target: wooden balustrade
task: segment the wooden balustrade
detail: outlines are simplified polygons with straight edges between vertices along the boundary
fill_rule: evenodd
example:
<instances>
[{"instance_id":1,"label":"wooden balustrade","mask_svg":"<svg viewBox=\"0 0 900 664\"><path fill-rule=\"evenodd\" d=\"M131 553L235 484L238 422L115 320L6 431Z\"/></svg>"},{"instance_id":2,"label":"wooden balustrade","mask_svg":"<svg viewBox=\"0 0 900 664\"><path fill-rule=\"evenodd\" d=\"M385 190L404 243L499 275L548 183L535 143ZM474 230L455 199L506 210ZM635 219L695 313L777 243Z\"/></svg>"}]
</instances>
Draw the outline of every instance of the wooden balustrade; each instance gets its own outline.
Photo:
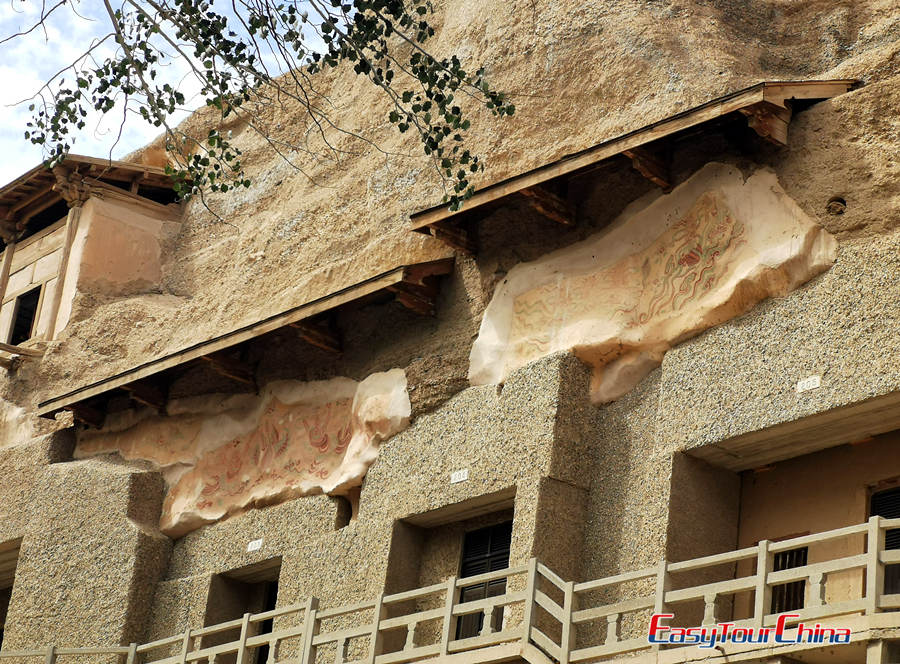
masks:
<instances>
[{"instance_id":1,"label":"wooden balustrade","mask_svg":"<svg viewBox=\"0 0 900 664\"><path fill-rule=\"evenodd\" d=\"M509 656L501 647L519 643L523 649L537 647L549 660L567 664L605 659L650 648L644 631L651 611L678 614L692 603L701 610L703 624L716 623L718 604L745 595L746 615L734 617L735 626L773 626L779 615L770 612L773 587L804 580L807 594L803 607L791 612L806 620L900 609L900 594L884 593L884 565L900 563L900 550L885 550L885 531L900 527L900 521L873 517L866 523L778 542L763 541L752 547L681 562L662 562L652 567L579 583L568 582L534 559L524 565L407 591L348 606L320 609L316 599L206 627L187 629L181 634L144 644L104 648L67 648L50 646L37 650L0 652L0 659L44 660L45 664L92 661L102 657L128 664L172 664L215 663L220 656L234 654L237 664L246 664L255 648L268 646L267 664L276 664L284 658L303 664L316 664L321 653L333 651L334 664L401 664L473 650L498 649L498 661ZM828 575L860 571L858 596L828 598ZM459 599L462 587L501 580L506 582L506 594L462 603ZM808 565L773 571L774 555L803 546L811 547ZM456 622L461 616L482 614L480 634L456 639ZM686 573L709 573L712 569L729 578L679 588L678 577ZM226 644L202 647L203 637L239 629L239 638ZM385 650L385 634L403 630L400 649ZM256 635L258 623L277 618L275 631ZM823 545L844 540L831 557ZM503 611L503 623L495 630L493 617L498 610ZM176 653L154 658L153 653L164 649ZM864 542L866 551L843 556L854 547L861 550ZM490 661L489 653L480 653L479 661ZM736 575L744 563L748 574ZM433 631L422 627L435 622ZM284 646L291 654L279 653Z\"/></svg>"}]
</instances>

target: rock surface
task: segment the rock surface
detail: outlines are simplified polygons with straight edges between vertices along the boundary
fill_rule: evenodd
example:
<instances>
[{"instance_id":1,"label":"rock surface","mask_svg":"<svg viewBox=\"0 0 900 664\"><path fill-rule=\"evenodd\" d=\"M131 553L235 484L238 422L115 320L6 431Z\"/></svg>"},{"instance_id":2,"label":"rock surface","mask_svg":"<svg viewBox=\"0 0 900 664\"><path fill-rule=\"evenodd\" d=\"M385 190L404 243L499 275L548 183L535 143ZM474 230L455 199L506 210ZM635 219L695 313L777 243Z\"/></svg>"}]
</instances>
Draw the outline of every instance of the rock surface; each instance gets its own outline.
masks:
<instances>
[{"instance_id":1,"label":"rock surface","mask_svg":"<svg viewBox=\"0 0 900 664\"><path fill-rule=\"evenodd\" d=\"M179 536L202 525L259 505L273 504L295 496L322 493L340 494L359 484L378 453L379 443L409 425L410 407L404 371L398 369L371 375L360 383L343 377L309 383L282 381L268 385L259 395L197 397L170 405L170 416L141 419L132 411L112 422L106 431L82 433L74 454L79 458L116 452L125 458L147 461L164 470L168 485L159 528L169 536Z\"/></svg>"},{"instance_id":2,"label":"rock surface","mask_svg":"<svg viewBox=\"0 0 900 664\"><path fill-rule=\"evenodd\" d=\"M837 241L816 224L785 194L773 172L761 168L746 180L736 168L711 162L668 195L631 205L608 229L574 245L513 268L497 289L486 311L471 355L470 378L474 384L502 383L510 372L538 358L569 348L593 367L592 400L607 403L626 393L661 362L662 356L672 345L741 314L766 297L784 295L831 266L837 255Z\"/></svg>"}]
</instances>

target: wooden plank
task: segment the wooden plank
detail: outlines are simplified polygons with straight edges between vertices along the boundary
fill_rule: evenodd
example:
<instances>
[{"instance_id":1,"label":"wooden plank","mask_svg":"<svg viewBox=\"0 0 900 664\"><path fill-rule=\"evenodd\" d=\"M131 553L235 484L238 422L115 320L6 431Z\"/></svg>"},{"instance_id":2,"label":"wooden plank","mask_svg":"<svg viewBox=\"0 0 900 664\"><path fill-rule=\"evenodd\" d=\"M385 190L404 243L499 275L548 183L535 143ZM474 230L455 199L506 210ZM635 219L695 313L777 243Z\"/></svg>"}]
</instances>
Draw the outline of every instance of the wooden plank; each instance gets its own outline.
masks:
<instances>
[{"instance_id":1,"label":"wooden plank","mask_svg":"<svg viewBox=\"0 0 900 664\"><path fill-rule=\"evenodd\" d=\"M53 340L57 327L57 320L65 285L71 251L77 232L82 208L70 208L67 217L63 252L58 271L59 276L51 305L47 335L48 340Z\"/></svg>"},{"instance_id":2,"label":"wooden plank","mask_svg":"<svg viewBox=\"0 0 900 664\"><path fill-rule=\"evenodd\" d=\"M8 353L30 357L42 357L44 354L44 350L26 347L4 343L0 343L0 350Z\"/></svg>"},{"instance_id":3,"label":"wooden plank","mask_svg":"<svg viewBox=\"0 0 900 664\"><path fill-rule=\"evenodd\" d=\"M449 272L454 261L450 258L412 266L402 266L381 274L359 283L230 332L211 340L199 343L175 353L152 360L127 371L40 403L36 414L40 416L50 416L72 404L104 393L132 382L228 348L301 320L330 310L384 289L403 280L408 269L429 265Z\"/></svg>"},{"instance_id":4,"label":"wooden plank","mask_svg":"<svg viewBox=\"0 0 900 664\"><path fill-rule=\"evenodd\" d=\"M206 363L217 373L228 378L253 386L256 384L254 371L235 358L226 355L222 353L216 353L209 355L204 355L198 358Z\"/></svg>"},{"instance_id":5,"label":"wooden plank","mask_svg":"<svg viewBox=\"0 0 900 664\"><path fill-rule=\"evenodd\" d=\"M159 412L164 412L166 404L166 396L164 391L158 387L149 383L136 381L122 387L123 390L128 393L130 398L137 403L153 408Z\"/></svg>"},{"instance_id":6,"label":"wooden plank","mask_svg":"<svg viewBox=\"0 0 900 664\"><path fill-rule=\"evenodd\" d=\"M626 151L641 147L646 144L763 101L783 104L785 98L793 97L807 99L828 98L847 91L857 82L853 78L827 81L763 82L710 101L699 106L617 137L555 162L480 189L464 205L461 211L452 212L444 205L436 206L411 215L412 230L422 230L435 223L457 217L461 214L563 175L569 174Z\"/></svg>"}]
</instances>

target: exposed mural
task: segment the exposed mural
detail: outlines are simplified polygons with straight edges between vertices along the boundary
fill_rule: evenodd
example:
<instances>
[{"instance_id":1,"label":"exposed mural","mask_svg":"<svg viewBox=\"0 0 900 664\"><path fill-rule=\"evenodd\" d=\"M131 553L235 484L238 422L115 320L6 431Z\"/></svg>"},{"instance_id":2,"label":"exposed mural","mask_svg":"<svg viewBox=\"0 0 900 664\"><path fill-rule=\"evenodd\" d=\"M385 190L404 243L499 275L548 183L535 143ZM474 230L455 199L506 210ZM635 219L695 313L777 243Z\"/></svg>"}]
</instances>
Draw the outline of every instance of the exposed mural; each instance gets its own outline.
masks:
<instances>
[{"instance_id":1,"label":"exposed mural","mask_svg":"<svg viewBox=\"0 0 900 664\"><path fill-rule=\"evenodd\" d=\"M360 484L370 464L377 458L379 443L409 425L410 407L404 370L398 369L371 375L360 383L344 377L309 383L282 381L270 384L258 395L212 395L170 403L167 417L128 412L99 432L82 432L76 450L77 458L115 452L128 459L143 459L164 470L168 485L160 527L166 533L176 537L205 524L259 505L276 503L295 496L324 492L338 494Z\"/></svg>"},{"instance_id":2,"label":"exposed mural","mask_svg":"<svg viewBox=\"0 0 900 664\"><path fill-rule=\"evenodd\" d=\"M747 179L734 167L711 163L669 194L630 207L608 228L582 242L513 268L497 289L487 309L470 358L470 380L477 385L503 382L510 372L534 360L560 350L571 350L595 368L591 396L595 402L608 402L625 394L659 363L672 345L743 313L767 296L783 295L830 267L836 258L837 244L833 237L815 223L785 194L772 171L761 169Z\"/></svg>"}]
</instances>

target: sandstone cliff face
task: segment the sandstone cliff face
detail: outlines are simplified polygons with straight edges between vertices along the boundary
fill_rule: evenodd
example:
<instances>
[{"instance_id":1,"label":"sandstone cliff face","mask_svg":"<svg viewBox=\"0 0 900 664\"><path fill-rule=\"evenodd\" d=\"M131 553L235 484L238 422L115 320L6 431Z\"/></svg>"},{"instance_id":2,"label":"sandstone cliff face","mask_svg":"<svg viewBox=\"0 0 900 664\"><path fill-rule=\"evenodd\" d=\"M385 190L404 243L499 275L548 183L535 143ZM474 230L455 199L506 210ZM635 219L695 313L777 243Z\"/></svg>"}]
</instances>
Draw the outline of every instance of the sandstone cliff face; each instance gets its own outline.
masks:
<instances>
[{"instance_id":1,"label":"sandstone cliff face","mask_svg":"<svg viewBox=\"0 0 900 664\"><path fill-rule=\"evenodd\" d=\"M900 225L900 167L892 157L898 150L900 91L900 19L893 0L793 2L784 1L570 2L531 0L485 3L449 0L439 5L438 33L430 47L438 53L453 50L463 54L466 67L485 63L496 85L514 95L517 116L502 122L479 112L474 121L470 147L488 157L484 183L509 176L761 80L800 78L857 77L864 85L858 90L805 111L791 126L791 145L771 161L784 188L808 216L841 239L891 231ZM11 400L31 404L348 285L396 265L448 255L445 246L407 231L407 214L438 202L441 192L439 180L417 145L388 126L385 101L369 84L346 71L320 76L315 85L333 102L335 122L371 143L335 131L328 135L333 151L312 134L308 145L315 158L298 151L291 155L304 170L298 171L273 154L262 140L239 121L231 125L254 183L248 191L210 199L222 220L215 219L195 201L187 206L181 231L164 247L161 293L123 298L96 298L84 304L39 365L24 368L7 388ZM397 357L375 357L346 369L355 378L396 365L411 365L411 384L427 382L442 366L436 357L452 350L464 357L495 280L482 266L463 263L461 280L469 319L424 356L411 349ZM258 119L277 136L295 141L310 125L302 109L288 107ZM827 215L825 204L835 194L847 198L847 212L839 217ZM451 393L462 385L456 376L440 388ZM188 122L199 128L205 122L202 112Z\"/></svg>"}]
</instances>

